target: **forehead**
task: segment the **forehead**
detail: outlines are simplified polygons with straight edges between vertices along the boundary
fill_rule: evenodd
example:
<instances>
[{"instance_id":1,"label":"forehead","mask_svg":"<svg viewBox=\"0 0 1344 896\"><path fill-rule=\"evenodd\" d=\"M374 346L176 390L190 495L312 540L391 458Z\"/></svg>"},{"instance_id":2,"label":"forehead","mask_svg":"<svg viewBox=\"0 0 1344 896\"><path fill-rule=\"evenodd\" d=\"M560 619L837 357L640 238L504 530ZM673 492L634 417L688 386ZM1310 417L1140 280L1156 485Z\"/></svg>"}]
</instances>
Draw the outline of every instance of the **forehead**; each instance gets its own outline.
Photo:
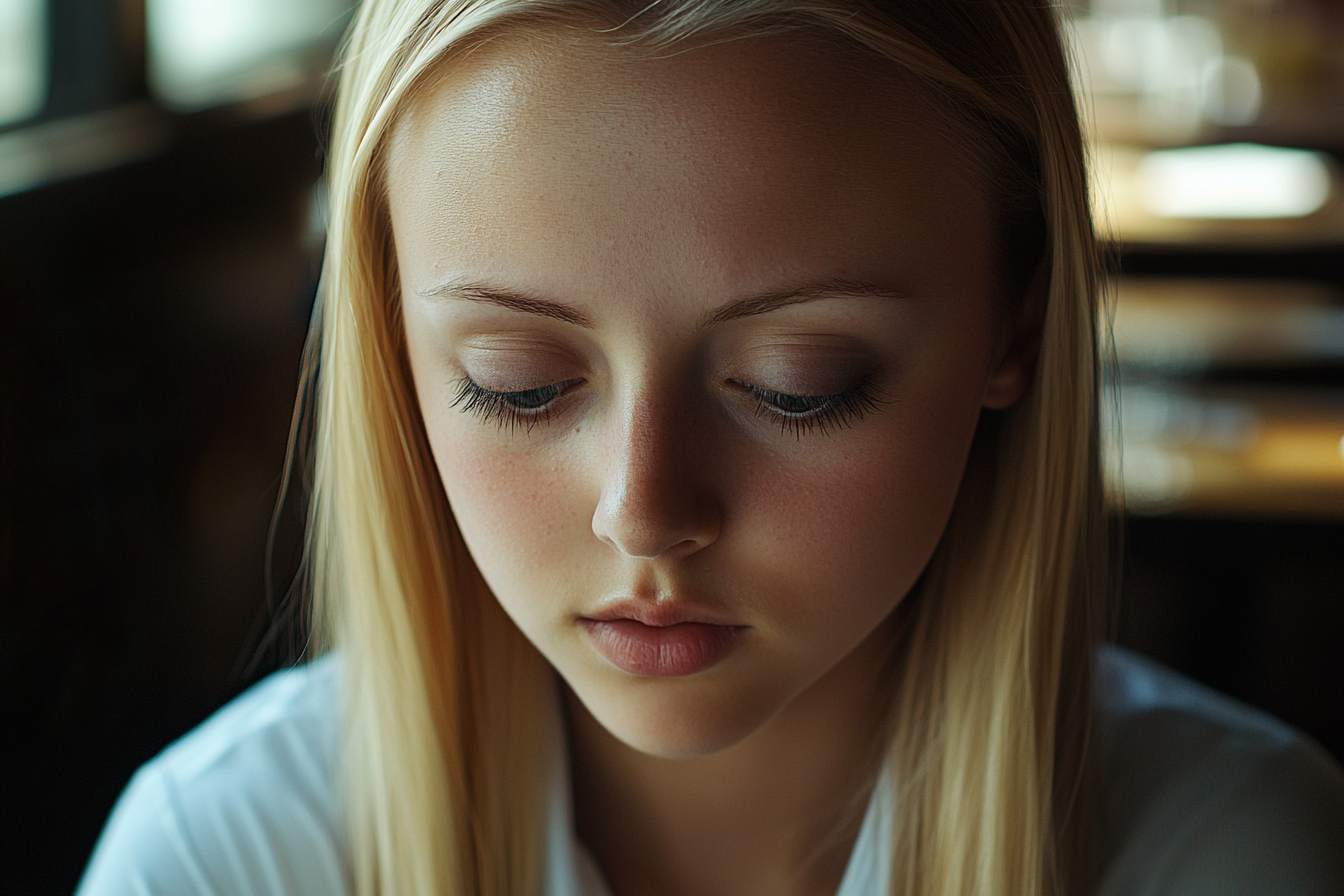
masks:
<instances>
[{"instance_id":1,"label":"forehead","mask_svg":"<svg viewBox=\"0 0 1344 896\"><path fill-rule=\"evenodd\" d=\"M523 253L539 265L573 253L575 238L631 257L660 254L653 266L674 280L688 265L746 289L753 276L784 279L822 265L831 275L860 277L859 259L874 252L916 259L953 233L963 242L988 243L988 216L960 141L954 138L935 104L891 63L835 44L779 37L734 40L659 57L572 30L507 34L442 67L405 109L389 141L387 185L399 255L408 256L430 246L436 268L450 261L487 269Z\"/></svg>"}]
</instances>

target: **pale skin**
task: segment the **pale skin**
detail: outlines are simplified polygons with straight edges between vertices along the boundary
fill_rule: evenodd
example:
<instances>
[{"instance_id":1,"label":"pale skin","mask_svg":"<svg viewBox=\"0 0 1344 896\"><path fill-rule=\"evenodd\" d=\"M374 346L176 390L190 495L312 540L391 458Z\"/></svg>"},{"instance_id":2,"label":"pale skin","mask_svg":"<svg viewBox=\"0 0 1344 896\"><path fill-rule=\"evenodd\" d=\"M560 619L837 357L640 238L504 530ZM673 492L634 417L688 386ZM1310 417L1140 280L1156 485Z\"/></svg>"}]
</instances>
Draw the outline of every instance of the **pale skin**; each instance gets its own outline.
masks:
<instances>
[{"instance_id":1,"label":"pale skin","mask_svg":"<svg viewBox=\"0 0 1344 896\"><path fill-rule=\"evenodd\" d=\"M832 894L839 884L877 764L887 622L926 564L946 526L981 410L1009 407L1029 383L1031 332L997 314L989 207L961 152L926 99L886 63L854 61L855 53L777 38L735 41L658 59L569 32L515 34L492 42L446 70L404 113L389 144L387 184L411 365L428 435L447 495L473 557L504 608L562 677L567 697L578 831L617 894ZM695 675L637 676L607 661L580 621L629 601L697 608L742 632L724 659Z\"/></svg>"}]
</instances>

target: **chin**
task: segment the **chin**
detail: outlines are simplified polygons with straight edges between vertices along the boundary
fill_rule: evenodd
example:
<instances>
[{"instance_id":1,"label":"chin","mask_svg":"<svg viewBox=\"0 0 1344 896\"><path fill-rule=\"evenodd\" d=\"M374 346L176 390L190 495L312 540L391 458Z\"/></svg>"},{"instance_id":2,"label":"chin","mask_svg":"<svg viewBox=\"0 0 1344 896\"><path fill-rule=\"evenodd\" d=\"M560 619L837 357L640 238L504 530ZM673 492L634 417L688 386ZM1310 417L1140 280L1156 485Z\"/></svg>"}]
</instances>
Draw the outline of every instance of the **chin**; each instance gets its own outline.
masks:
<instances>
[{"instance_id":1,"label":"chin","mask_svg":"<svg viewBox=\"0 0 1344 896\"><path fill-rule=\"evenodd\" d=\"M627 680L613 685L571 688L587 710L610 735L633 750L658 758L681 759L708 756L728 749L743 741L769 720L781 707L775 702L760 694L727 693L721 683L708 681Z\"/></svg>"}]
</instances>

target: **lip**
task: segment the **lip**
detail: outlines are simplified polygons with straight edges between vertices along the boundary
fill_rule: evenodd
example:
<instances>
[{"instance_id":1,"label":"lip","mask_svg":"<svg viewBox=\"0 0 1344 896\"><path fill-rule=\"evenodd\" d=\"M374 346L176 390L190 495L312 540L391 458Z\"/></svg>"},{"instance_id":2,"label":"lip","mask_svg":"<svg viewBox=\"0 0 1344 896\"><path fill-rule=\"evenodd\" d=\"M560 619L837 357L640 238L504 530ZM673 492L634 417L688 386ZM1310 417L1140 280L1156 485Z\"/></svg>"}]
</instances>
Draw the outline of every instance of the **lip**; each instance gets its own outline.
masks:
<instances>
[{"instance_id":1,"label":"lip","mask_svg":"<svg viewBox=\"0 0 1344 896\"><path fill-rule=\"evenodd\" d=\"M682 677L708 670L723 660L733 649L747 627L735 624L722 614L683 604L656 604L645 602L625 602L580 618L579 623L586 631L595 647L609 662L630 674L649 677Z\"/></svg>"}]
</instances>

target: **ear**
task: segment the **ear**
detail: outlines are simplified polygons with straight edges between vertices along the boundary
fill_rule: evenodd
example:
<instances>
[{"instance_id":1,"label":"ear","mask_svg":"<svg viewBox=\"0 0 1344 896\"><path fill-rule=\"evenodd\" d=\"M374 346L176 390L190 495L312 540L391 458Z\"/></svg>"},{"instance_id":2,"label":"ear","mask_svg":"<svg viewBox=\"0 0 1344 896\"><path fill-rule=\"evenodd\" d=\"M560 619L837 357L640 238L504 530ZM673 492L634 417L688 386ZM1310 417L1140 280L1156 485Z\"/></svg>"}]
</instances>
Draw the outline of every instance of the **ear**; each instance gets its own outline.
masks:
<instances>
[{"instance_id":1,"label":"ear","mask_svg":"<svg viewBox=\"0 0 1344 896\"><path fill-rule=\"evenodd\" d=\"M1026 391L1034 377L1041 344L1049 284L1049 253L1046 253L1037 267L1028 285L1015 319L1008 322L1008 327L999 349L997 363L986 382L982 397L982 407L995 410L1006 409L1018 401Z\"/></svg>"}]
</instances>

